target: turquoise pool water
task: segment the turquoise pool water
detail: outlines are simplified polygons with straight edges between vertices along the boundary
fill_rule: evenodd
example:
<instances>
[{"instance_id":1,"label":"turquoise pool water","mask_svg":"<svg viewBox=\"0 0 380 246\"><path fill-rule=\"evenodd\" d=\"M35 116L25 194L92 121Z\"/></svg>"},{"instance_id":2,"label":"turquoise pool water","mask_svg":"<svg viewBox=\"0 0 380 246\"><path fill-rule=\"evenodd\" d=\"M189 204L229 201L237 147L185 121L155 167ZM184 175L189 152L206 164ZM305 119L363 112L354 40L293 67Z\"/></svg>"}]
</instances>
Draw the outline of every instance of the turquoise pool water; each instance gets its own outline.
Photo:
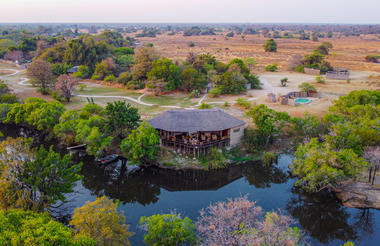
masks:
<instances>
[{"instance_id":1,"label":"turquoise pool water","mask_svg":"<svg viewBox=\"0 0 380 246\"><path fill-rule=\"evenodd\" d=\"M296 98L295 101L296 104L306 104L311 102L311 99L305 98Z\"/></svg>"}]
</instances>

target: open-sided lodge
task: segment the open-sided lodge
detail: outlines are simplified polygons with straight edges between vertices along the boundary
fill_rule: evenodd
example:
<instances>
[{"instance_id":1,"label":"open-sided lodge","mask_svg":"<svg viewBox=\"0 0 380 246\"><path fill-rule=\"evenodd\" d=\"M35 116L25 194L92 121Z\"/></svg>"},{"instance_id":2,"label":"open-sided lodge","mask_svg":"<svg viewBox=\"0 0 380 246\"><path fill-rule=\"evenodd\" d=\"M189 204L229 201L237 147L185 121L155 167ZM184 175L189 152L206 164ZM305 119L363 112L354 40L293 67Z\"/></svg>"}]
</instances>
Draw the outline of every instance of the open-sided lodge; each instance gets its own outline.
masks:
<instances>
[{"instance_id":1,"label":"open-sided lodge","mask_svg":"<svg viewBox=\"0 0 380 246\"><path fill-rule=\"evenodd\" d=\"M204 109L200 110L170 110L165 112L148 122L159 131L161 145L173 148L176 151L182 152L183 154L200 155L207 153L207 150L213 147L221 148L222 147L232 147L238 145L244 133L245 122L219 109Z\"/></svg>"}]
</instances>

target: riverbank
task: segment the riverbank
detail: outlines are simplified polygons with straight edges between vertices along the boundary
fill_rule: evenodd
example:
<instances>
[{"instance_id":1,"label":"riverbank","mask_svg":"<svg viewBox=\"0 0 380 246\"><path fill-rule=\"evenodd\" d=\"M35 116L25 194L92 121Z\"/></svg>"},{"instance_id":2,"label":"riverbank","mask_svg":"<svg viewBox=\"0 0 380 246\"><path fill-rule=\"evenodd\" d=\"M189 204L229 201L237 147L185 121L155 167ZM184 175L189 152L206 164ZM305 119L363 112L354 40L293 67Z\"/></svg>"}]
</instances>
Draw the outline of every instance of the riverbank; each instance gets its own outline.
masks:
<instances>
[{"instance_id":1,"label":"riverbank","mask_svg":"<svg viewBox=\"0 0 380 246\"><path fill-rule=\"evenodd\" d=\"M340 200L344 206L351 208L371 208L380 209L380 186L362 182L357 182L350 180L342 183L340 187L332 189L332 190Z\"/></svg>"}]
</instances>

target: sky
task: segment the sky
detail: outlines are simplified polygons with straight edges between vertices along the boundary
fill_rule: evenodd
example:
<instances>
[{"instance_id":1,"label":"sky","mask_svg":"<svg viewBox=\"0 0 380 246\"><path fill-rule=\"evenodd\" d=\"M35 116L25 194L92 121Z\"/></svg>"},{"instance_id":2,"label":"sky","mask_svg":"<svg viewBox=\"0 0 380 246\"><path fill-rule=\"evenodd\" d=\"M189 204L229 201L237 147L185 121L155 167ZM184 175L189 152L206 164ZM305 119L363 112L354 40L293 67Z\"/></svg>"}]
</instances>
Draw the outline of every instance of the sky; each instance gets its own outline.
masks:
<instances>
[{"instance_id":1,"label":"sky","mask_svg":"<svg viewBox=\"0 0 380 246\"><path fill-rule=\"evenodd\" d=\"M0 22L43 23L60 22L79 23L89 22L96 23L134 23L170 22L211 23L322 23L375 24L380 24L380 0L260 0L0 0Z\"/></svg>"}]
</instances>

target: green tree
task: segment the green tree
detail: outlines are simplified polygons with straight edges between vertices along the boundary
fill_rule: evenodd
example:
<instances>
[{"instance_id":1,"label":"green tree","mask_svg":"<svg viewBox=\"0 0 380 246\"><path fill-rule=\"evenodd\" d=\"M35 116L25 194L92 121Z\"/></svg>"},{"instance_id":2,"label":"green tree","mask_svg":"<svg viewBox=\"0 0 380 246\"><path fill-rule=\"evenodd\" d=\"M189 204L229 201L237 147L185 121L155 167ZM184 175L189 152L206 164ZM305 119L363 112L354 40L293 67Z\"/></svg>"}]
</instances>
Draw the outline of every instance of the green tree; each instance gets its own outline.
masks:
<instances>
[{"instance_id":1,"label":"green tree","mask_svg":"<svg viewBox=\"0 0 380 246\"><path fill-rule=\"evenodd\" d=\"M148 163L154 160L160 141L159 135L155 129L146 122L140 125L137 129L133 130L128 137L121 142L120 148L127 158L132 164L139 164Z\"/></svg>"},{"instance_id":2,"label":"green tree","mask_svg":"<svg viewBox=\"0 0 380 246\"><path fill-rule=\"evenodd\" d=\"M308 144L300 146L295 153L295 158L290 166L292 173L300 178L294 185L300 186L309 191L315 192L327 188L333 188L338 187L342 181L352 178L356 178L368 164L363 158L357 156L352 149L345 149L337 150L332 148L327 142L323 143L319 143L317 139L313 138Z\"/></svg>"},{"instance_id":3,"label":"green tree","mask_svg":"<svg viewBox=\"0 0 380 246\"><path fill-rule=\"evenodd\" d=\"M200 90L205 88L207 84L207 80L206 76L202 73L193 68L187 68L182 71L183 80L181 88L185 91L190 92L194 90Z\"/></svg>"},{"instance_id":4,"label":"green tree","mask_svg":"<svg viewBox=\"0 0 380 246\"><path fill-rule=\"evenodd\" d=\"M43 211L50 208L51 204L57 204L57 202L66 202L65 194L73 192L73 187L80 178L79 173L82 164L72 164L70 155L61 156L53 151L52 146L48 151L42 146L38 149L30 149L30 140L8 138L0 144L1 155L0 158L0 182L3 184L0 190L0 195L1 207L6 208L16 208L31 209L35 211ZM21 154L22 158L18 158Z\"/></svg>"},{"instance_id":5,"label":"green tree","mask_svg":"<svg viewBox=\"0 0 380 246\"><path fill-rule=\"evenodd\" d=\"M131 71L133 75L133 79L137 81L140 80L146 80L147 78L147 74L152 68L153 62L158 58L155 52L153 47L149 47L145 46L143 47L139 47L135 50L134 61L135 63L131 69Z\"/></svg>"},{"instance_id":6,"label":"green tree","mask_svg":"<svg viewBox=\"0 0 380 246\"><path fill-rule=\"evenodd\" d=\"M253 121L261 134L266 140L266 144L267 144L278 138L281 132L283 127L290 121L290 117L288 113L284 112L277 112L273 110L262 104L252 108L248 111L248 115L252 116Z\"/></svg>"},{"instance_id":7,"label":"green tree","mask_svg":"<svg viewBox=\"0 0 380 246\"><path fill-rule=\"evenodd\" d=\"M117 204L107 198L106 196L96 198L96 200L92 202L88 202L83 206L75 209L72 219L69 223L77 230L79 235L94 238L100 246L113 245L130 245L129 238L134 234L128 231L129 225L125 224L125 216L117 212Z\"/></svg>"},{"instance_id":8,"label":"green tree","mask_svg":"<svg viewBox=\"0 0 380 246\"><path fill-rule=\"evenodd\" d=\"M149 217L144 216L140 218L140 224L147 232L144 237L144 241L147 245L158 246L187 245L191 245L195 243L195 229L193 223L190 218L186 217L183 219L181 218L181 214L157 214Z\"/></svg>"},{"instance_id":9,"label":"green tree","mask_svg":"<svg viewBox=\"0 0 380 246\"><path fill-rule=\"evenodd\" d=\"M277 52L277 44L274 39L268 39L265 44L264 47L265 51L268 52Z\"/></svg>"},{"instance_id":10,"label":"green tree","mask_svg":"<svg viewBox=\"0 0 380 246\"><path fill-rule=\"evenodd\" d=\"M152 69L147 74L148 80L154 83L154 81L159 81L161 80L167 82L166 89L170 91L177 89L181 86L182 78L180 68L174 64L173 63L170 59L164 58L162 59L156 60L153 62Z\"/></svg>"},{"instance_id":11,"label":"green tree","mask_svg":"<svg viewBox=\"0 0 380 246\"><path fill-rule=\"evenodd\" d=\"M9 210L0 210L0 245L10 245L8 246L25 245L35 246L42 245L56 245L79 246L95 246L96 242L91 238L84 236L75 236L72 230L66 226L55 221L46 213L35 213L31 211L26 211L15 209Z\"/></svg>"},{"instance_id":12,"label":"green tree","mask_svg":"<svg viewBox=\"0 0 380 246\"><path fill-rule=\"evenodd\" d=\"M88 66L84 65L80 65L77 72L73 73L73 76L83 79L88 78L90 75L90 70Z\"/></svg>"},{"instance_id":13,"label":"green tree","mask_svg":"<svg viewBox=\"0 0 380 246\"><path fill-rule=\"evenodd\" d=\"M317 47L316 51L320 53L320 54L327 55L329 54L329 50L334 47L333 46L330 42L324 42L319 46Z\"/></svg>"},{"instance_id":14,"label":"green tree","mask_svg":"<svg viewBox=\"0 0 380 246\"><path fill-rule=\"evenodd\" d=\"M15 104L12 108L8 113L5 123L26 124L36 127L39 130L46 130L48 131L53 129L54 125L58 123L60 117L65 110L63 105L59 102L47 102L40 98L26 98L24 104Z\"/></svg>"},{"instance_id":15,"label":"green tree","mask_svg":"<svg viewBox=\"0 0 380 246\"><path fill-rule=\"evenodd\" d=\"M220 86L223 95L224 94L239 94L242 92L246 91L246 86L248 82L248 81L244 76L243 74L238 71L226 71L221 77L219 83L218 81L218 86Z\"/></svg>"},{"instance_id":16,"label":"green tree","mask_svg":"<svg viewBox=\"0 0 380 246\"><path fill-rule=\"evenodd\" d=\"M309 83L305 82L304 82L298 86L299 89L304 92L315 92L317 91L315 87Z\"/></svg>"},{"instance_id":17,"label":"green tree","mask_svg":"<svg viewBox=\"0 0 380 246\"><path fill-rule=\"evenodd\" d=\"M55 125L53 130L55 135L64 141L65 141L66 144L70 145L74 143L75 143L75 137L77 130L77 126L80 120L80 116L78 112L75 110L68 110L63 113L59 120L59 123Z\"/></svg>"},{"instance_id":18,"label":"green tree","mask_svg":"<svg viewBox=\"0 0 380 246\"><path fill-rule=\"evenodd\" d=\"M106 125L109 131L116 133L119 137L123 138L126 133L138 127L140 121L140 116L138 113L138 108L132 107L129 103L127 104L123 101L116 101L112 103L108 103L105 109L106 117L107 115L106 121Z\"/></svg>"}]
</instances>

